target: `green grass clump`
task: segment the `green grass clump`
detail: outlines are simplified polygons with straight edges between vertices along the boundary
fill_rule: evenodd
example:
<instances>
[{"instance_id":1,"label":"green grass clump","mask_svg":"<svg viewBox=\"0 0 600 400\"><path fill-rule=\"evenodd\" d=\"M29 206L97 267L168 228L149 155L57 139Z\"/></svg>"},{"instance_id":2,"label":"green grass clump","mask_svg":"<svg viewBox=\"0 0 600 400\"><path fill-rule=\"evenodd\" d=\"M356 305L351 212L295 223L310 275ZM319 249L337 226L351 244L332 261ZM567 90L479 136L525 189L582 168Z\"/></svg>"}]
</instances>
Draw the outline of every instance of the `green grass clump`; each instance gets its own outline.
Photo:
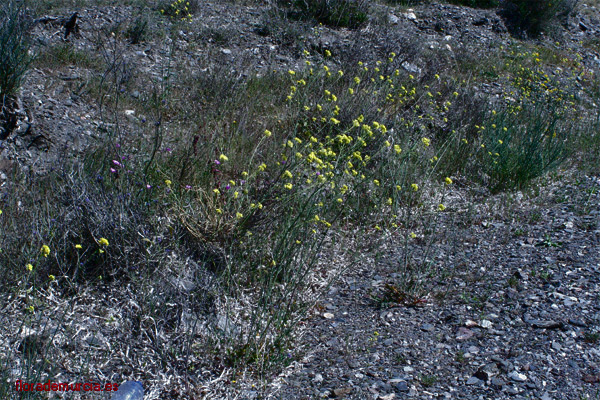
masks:
<instances>
[{"instance_id":1,"label":"green grass clump","mask_svg":"<svg viewBox=\"0 0 600 400\"><path fill-rule=\"evenodd\" d=\"M32 58L29 53L30 43L29 29L32 21L26 16L24 10L18 1L10 0L0 5L0 100L3 106L9 97L13 96L19 88L21 81L31 62Z\"/></svg>"},{"instance_id":2,"label":"green grass clump","mask_svg":"<svg viewBox=\"0 0 600 400\"><path fill-rule=\"evenodd\" d=\"M536 37L543 32L548 30L558 22L565 22L573 12L579 0L510 0L503 3L503 11L506 17L514 28L525 31L529 36Z\"/></svg>"},{"instance_id":3,"label":"green grass clump","mask_svg":"<svg viewBox=\"0 0 600 400\"><path fill-rule=\"evenodd\" d=\"M363 0L294 0L290 3L293 9L291 16L298 19L312 19L327 26L339 27L358 28L366 22L368 17L368 4Z\"/></svg>"},{"instance_id":4,"label":"green grass clump","mask_svg":"<svg viewBox=\"0 0 600 400\"><path fill-rule=\"evenodd\" d=\"M77 66L82 68L86 68L100 70L103 66L100 58L85 51L78 49L71 43L58 43L48 47L42 48L39 53L34 62L34 66L49 68L47 67Z\"/></svg>"},{"instance_id":5,"label":"green grass clump","mask_svg":"<svg viewBox=\"0 0 600 400\"><path fill-rule=\"evenodd\" d=\"M130 23L125 32L125 35L129 40L131 44L138 44L146 40L148 33L148 19L141 15L136 17L134 21Z\"/></svg>"}]
</instances>

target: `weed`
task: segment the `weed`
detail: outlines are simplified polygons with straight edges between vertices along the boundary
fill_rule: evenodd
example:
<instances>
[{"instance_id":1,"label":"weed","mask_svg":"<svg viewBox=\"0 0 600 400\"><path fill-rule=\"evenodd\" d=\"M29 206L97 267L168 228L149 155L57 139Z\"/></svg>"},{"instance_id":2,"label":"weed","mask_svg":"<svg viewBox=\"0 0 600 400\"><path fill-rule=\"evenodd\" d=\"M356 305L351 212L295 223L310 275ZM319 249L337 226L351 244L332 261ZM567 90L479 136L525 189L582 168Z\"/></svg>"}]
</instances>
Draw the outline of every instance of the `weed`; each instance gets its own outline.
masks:
<instances>
[{"instance_id":1,"label":"weed","mask_svg":"<svg viewBox=\"0 0 600 400\"><path fill-rule=\"evenodd\" d=\"M510 0L503 3L503 13L513 30L519 29L523 30L529 35L535 37L548 30L553 24L559 20L566 21L573 12L579 0Z\"/></svg>"},{"instance_id":2,"label":"weed","mask_svg":"<svg viewBox=\"0 0 600 400\"><path fill-rule=\"evenodd\" d=\"M407 359L405 355L401 353L397 353L395 358L397 366L398 365L406 365L407 361Z\"/></svg>"},{"instance_id":3,"label":"weed","mask_svg":"<svg viewBox=\"0 0 600 400\"><path fill-rule=\"evenodd\" d=\"M26 15L21 2L13 0L9 0L0 5L0 107L4 107L6 103L10 101L9 98L15 94L18 89L22 79L28 68L32 60L29 51L31 42L29 32L31 26L32 20Z\"/></svg>"},{"instance_id":4,"label":"weed","mask_svg":"<svg viewBox=\"0 0 600 400\"><path fill-rule=\"evenodd\" d=\"M516 237L520 237L523 236L527 234L527 231L523 229L519 228L517 228L513 231L513 235Z\"/></svg>"},{"instance_id":5,"label":"weed","mask_svg":"<svg viewBox=\"0 0 600 400\"><path fill-rule=\"evenodd\" d=\"M127 28L125 35L129 40L131 44L138 44L142 42L146 39L147 33L148 20L143 16L138 16Z\"/></svg>"},{"instance_id":6,"label":"weed","mask_svg":"<svg viewBox=\"0 0 600 400\"><path fill-rule=\"evenodd\" d=\"M291 2L292 10L289 17L296 19L313 19L325 25L340 27L358 28L367 21L368 7L368 3L363 0L294 0Z\"/></svg>"},{"instance_id":7,"label":"weed","mask_svg":"<svg viewBox=\"0 0 600 400\"><path fill-rule=\"evenodd\" d=\"M555 242L551 239L549 235L546 235L543 241L537 244L537 246L548 247L558 247L562 246L562 242Z\"/></svg>"},{"instance_id":8,"label":"weed","mask_svg":"<svg viewBox=\"0 0 600 400\"><path fill-rule=\"evenodd\" d=\"M77 49L72 43L59 43L46 48L45 48L40 52L35 61L35 66L49 68L57 68L63 66L77 66L83 68L88 68L98 70L102 69L102 63L99 58L85 51Z\"/></svg>"},{"instance_id":9,"label":"weed","mask_svg":"<svg viewBox=\"0 0 600 400\"><path fill-rule=\"evenodd\" d=\"M600 340L600 332L586 332L584 336L584 341L588 343L594 344L599 342Z\"/></svg>"},{"instance_id":10,"label":"weed","mask_svg":"<svg viewBox=\"0 0 600 400\"><path fill-rule=\"evenodd\" d=\"M423 386L426 387L430 387L434 385L437 382L438 378L434 375L421 375L420 377L420 381Z\"/></svg>"}]
</instances>

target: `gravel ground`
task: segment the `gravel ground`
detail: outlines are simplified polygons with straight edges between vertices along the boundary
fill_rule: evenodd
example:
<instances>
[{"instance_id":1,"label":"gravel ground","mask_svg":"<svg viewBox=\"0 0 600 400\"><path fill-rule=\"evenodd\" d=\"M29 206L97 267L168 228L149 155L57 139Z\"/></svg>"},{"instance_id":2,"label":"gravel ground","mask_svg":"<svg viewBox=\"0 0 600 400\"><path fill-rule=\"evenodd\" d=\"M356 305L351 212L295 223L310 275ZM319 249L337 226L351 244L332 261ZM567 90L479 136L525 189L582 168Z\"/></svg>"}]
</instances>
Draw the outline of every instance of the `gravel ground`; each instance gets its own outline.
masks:
<instances>
[{"instance_id":1,"label":"gravel ground","mask_svg":"<svg viewBox=\"0 0 600 400\"><path fill-rule=\"evenodd\" d=\"M569 399L596 398L600 393L600 213L599 178L586 178L574 183L566 177L564 181L544 190L536 200L520 199L508 206L500 206L506 199L492 198L475 208L461 227L446 236L434 260L439 272L424 288L423 296L410 304L379 304L371 300L397 277L400 256L391 240L385 244L382 257L359 263L330 290L306 328L306 334L299 347L303 359L287 369L271 387L270 398L318 398L327 397L360 399L431 398L500 399L510 398Z\"/></svg>"}]
</instances>

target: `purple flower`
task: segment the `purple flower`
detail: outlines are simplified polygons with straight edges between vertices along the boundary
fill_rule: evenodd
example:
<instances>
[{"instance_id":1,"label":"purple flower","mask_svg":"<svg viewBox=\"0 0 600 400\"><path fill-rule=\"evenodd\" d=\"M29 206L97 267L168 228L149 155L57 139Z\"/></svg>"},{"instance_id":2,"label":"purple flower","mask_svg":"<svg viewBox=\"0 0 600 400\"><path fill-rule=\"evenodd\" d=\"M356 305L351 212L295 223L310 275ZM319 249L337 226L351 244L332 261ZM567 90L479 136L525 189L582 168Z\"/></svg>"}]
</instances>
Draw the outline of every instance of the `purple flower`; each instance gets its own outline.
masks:
<instances>
[{"instance_id":1,"label":"purple flower","mask_svg":"<svg viewBox=\"0 0 600 400\"><path fill-rule=\"evenodd\" d=\"M111 167L110 170L111 173L117 173L117 170Z\"/></svg>"},{"instance_id":2,"label":"purple flower","mask_svg":"<svg viewBox=\"0 0 600 400\"><path fill-rule=\"evenodd\" d=\"M228 183L225 188L227 190L229 190L231 187Z\"/></svg>"},{"instance_id":3,"label":"purple flower","mask_svg":"<svg viewBox=\"0 0 600 400\"><path fill-rule=\"evenodd\" d=\"M185 189L189 190L193 188L189 185L187 185L186 184Z\"/></svg>"},{"instance_id":4,"label":"purple flower","mask_svg":"<svg viewBox=\"0 0 600 400\"><path fill-rule=\"evenodd\" d=\"M318 170L316 173L317 176L321 175L321 174Z\"/></svg>"},{"instance_id":5,"label":"purple flower","mask_svg":"<svg viewBox=\"0 0 600 400\"><path fill-rule=\"evenodd\" d=\"M222 163L218 160L214 160L214 163L218 165L219 165Z\"/></svg>"},{"instance_id":6,"label":"purple flower","mask_svg":"<svg viewBox=\"0 0 600 400\"><path fill-rule=\"evenodd\" d=\"M169 147L168 147L164 150L167 152L171 152L173 150Z\"/></svg>"},{"instance_id":7,"label":"purple flower","mask_svg":"<svg viewBox=\"0 0 600 400\"><path fill-rule=\"evenodd\" d=\"M146 184L146 188L149 189L151 189L152 186L150 184Z\"/></svg>"},{"instance_id":8,"label":"purple flower","mask_svg":"<svg viewBox=\"0 0 600 400\"><path fill-rule=\"evenodd\" d=\"M113 164L117 166L118 167L122 167L122 165L119 161L115 160L112 160Z\"/></svg>"},{"instance_id":9,"label":"purple flower","mask_svg":"<svg viewBox=\"0 0 600 400\"><path fill-rule=\"evenodd\" d=\"M114 145L118 148L119 148L122 146L118 143L117 143Z\"/></svg>"}]
</instances>

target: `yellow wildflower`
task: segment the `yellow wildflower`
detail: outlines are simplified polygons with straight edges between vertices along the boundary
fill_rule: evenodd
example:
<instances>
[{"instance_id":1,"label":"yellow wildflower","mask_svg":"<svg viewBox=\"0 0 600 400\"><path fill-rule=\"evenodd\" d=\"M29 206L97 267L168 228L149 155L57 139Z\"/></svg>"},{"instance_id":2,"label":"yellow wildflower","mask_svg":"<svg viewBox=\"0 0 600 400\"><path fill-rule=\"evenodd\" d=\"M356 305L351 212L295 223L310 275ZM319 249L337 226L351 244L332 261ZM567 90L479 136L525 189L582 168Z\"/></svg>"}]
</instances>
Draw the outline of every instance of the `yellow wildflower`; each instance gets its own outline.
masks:
<instances>
[{"instance_id":1,"label":"yellow wildflower","mask_svg":"<svg viewBox=\"0 0 600 400\"><path fill-rule=\"evenodd\" d=\"M33 265L29 263L29 264L26 265L26 268L30 273L33 269Z\"/></svg>"},{"instance_id":2,"label":"yellow wildflower","mask_svg":"<svg viewBox=\"0 0 600 400\"><path fill-rule=\"evenodd\" d=\"M47 257L50 253L50 249L47 245L43 245L40 250L41 254L45 257Z\"/></svg>"},{"instance_id":3,"label":"yellow wildflower","mask_svg":"<svg viewBox=\"0 0 600 400\"><path fill-rule=\"evenodd\" d=\"M452 184L453 182L451 178L447 177L445 179L445 183L448 185Z\"/></svg>"},{"instance_id":4,"label":"yellow wildflower","mask_svg":"<svg viewBox=\"0 0 600 400\"><path fill-rule=\"evenodd\" d=\"M107 239L102 237L102 238L99 239L98 244L104 246L108 246L109 244L108 240Z\"/></svg>"}]
</instances>

